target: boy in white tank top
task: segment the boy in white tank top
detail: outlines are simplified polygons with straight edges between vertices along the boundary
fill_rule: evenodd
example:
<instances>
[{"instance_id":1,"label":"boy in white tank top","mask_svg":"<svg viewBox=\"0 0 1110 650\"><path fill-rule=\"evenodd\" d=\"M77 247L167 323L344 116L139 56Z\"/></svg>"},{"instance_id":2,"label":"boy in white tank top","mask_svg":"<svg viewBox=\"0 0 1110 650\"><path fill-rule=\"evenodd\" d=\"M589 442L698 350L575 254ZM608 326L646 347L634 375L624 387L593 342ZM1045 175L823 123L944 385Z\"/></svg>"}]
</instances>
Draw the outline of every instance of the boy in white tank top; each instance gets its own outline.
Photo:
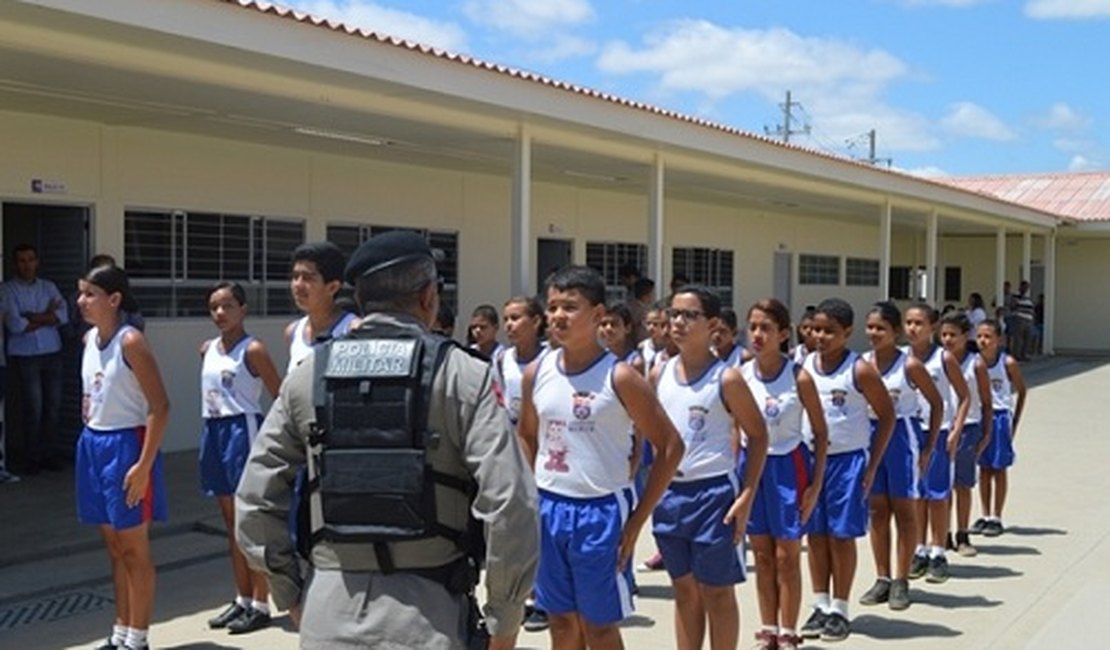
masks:
<instances>
[{"instance_id":1,"label":"boy in white tank top","mask_svg":"<svg viewBox=\"0 0 1110 650\"><path fill-rule=\"evenodd\" d=\"M807 527L811 581L815 594L815 609L802 628L802 637L836 641L846 639L850 633L848 601L857 563L856 538L866 535L868 521L867 498L875 479L879 463L889 442L894 423L893 403L876 370L845 347L851 333L854 315L851 306L843 300L831 298L818 305L813 321L812 333L817 351L806 358L804 367L813 378L823 405L829 434L829 446L823 490ZM869 405L879 420L876 433L872 440L867 410Z\"/></svg>"},{"instance_id":2,"label":"boy in white tank top","mask_svg":"<svg viewBox=\"0 0 1110 650\"><path fill-rule=\"evenodd\" d=\"M736 648L739 638L740 620L734 586L745 580L745 559L742 543L767 453L767 430L760 411L738 369L715 357L709 346L713 331L720 327L720 299L705 287L685 286L674 295L668 312L672 336L681 353L653 372L652 379L665 412L682 435L686 448L678 471L654 513L653 531L675 591L677 648L702 648L707 629L713 650ZM735 484L741 429L748 437L743 485Z\"/></svg>"},{"instance_id":3,"label":"boy in white tank top","mask_svg":"<svg viewBox=\"0 0 1110 650\"><path fill-rule=\"evenodd\" d=\"M605 284L600 275L590 268L571 266L554 273L547 281L547 315L549 336L558 347L524 372L519 432L536 473L540 495L541 549L535 589L537 606L548 612L553 647L578 647L583 638L591 649L605 650L623 647L617 624L631 612L630 588L622 570L630 559L638 534L673 476L683 453L683 444L643 376L602 349L597 340L597 328L605 310ZM630 466L633 423L658 451L639 505L634 503Z\"/></svg>"},{"instance_id":4,"label":"boy in white tank top","mask_svg":"<svg viewBox=\"0 0 1110 650\"><path fill-rule=\"evenodd\" d=\"M289 352L288 372L310 354L317 340L322 336L335 337L346 333L356 325L357 317L341 309L336 302L336 296L341 286L346 261L339 248L330 242L304 243L293 250L290 287L294 303L306 315L289 324L285 329L285 338Z\"/></svg>"}]
</instances>

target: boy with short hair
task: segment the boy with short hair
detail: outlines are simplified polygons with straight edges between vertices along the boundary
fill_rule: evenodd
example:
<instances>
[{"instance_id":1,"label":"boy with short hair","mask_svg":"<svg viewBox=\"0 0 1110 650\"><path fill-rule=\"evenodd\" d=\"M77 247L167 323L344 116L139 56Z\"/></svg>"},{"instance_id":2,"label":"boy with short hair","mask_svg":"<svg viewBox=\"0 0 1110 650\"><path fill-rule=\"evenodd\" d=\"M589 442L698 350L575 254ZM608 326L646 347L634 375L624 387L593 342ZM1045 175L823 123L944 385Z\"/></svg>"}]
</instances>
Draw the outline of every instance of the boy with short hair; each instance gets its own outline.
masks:
<instances>
[{"instance_id":1,"label":"boy with short hair","mask_svg":"<svg viewBox=\"0 0 1110 650\"><path fill-rule=\"evenodd\" d=\"M334 337L345 334L358 319L354 314L345 311L336 303L336 296L342 286L343 277L346 261L340 249L330 241L304 243L293 250L290 288L295 304L305 315L289 324L285 329L285 338L289 351L287 373L312 352L312 348L320 336Z\"/></svg>"},{"instance_id":2,"label":"boy with short hair","mask_svg":"<svg viewBox=\"0 0 1110 650\"><path fill-rule=\"evenodd\" d=\"M580 648L583 639L592 650L624 648L617 624L631 612L630 586L622 569L629 562L637 537L673 476L685 447L644 377L600 346L595 332L605 312L605 285L601 276L589 267L571 266L554 273L547 281L548 336L559 346L528 367L522 381L522 403L519 433L535 469L540 495L541 551L536 583L536 605L549 613L554 649ZM657 453L639 504L635 500L629 461L633 451L632 425L644 434Z\"/></svg>"}]
</instances>

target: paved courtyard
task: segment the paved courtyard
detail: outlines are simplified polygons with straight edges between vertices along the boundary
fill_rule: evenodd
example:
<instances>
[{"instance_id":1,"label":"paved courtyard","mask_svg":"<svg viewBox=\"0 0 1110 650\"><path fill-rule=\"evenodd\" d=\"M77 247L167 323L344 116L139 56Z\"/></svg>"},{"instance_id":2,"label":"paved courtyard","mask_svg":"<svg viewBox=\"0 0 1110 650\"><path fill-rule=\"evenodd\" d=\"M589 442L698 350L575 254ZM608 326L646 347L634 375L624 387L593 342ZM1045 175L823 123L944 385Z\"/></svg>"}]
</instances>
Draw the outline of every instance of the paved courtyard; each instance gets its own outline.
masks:
<instances>
[{"instance_id":1,"label":"paved courtyard","mask_svg":"<svg viewBox=\"0 0 1110 650\"><path fill-rule=\"evenodd\" d=\"M945 585L912 584L912 608L903 612L852 605L854 635L839 647L858 648L888 647L957 649L1095 646L1103 635L1097 621L1110 596L1110 474L1110 364L1098 359L1055 358L1034 362L1024 369L1031 387L1026 416L1015 441L1019 459L1012 473L1004 536L992 539L977 538L980 556L968 559L951 556L953 578ZM101 640L111 624L112 608L107 561L95 531L74 524L71 477L63 472L0 487L0 508L6 524L0 531L0 647L30 650L89 648ZM155 532L154 551L159 566L158 599L151 639L153 647L182 650L265 649L296 648L296 638L284 616L270 629L238 637L208 630L204 621L223 607L232 588L216 507L198 495L192 453L168 457L172 522ZM674 648L672 592L664 573L638 574L640 589L636 615L627 621L623 632L629 649ZM748 646L758 622L753 583L739 587L743 623L742 646ZM860 568L852 597L858 597L874 578L868 547L860 541ZM521 633L518 648L549 648L547 635ZM650 553L651 540L647 536L640 541L640 556Z\"/></svg>"}]
</instances>

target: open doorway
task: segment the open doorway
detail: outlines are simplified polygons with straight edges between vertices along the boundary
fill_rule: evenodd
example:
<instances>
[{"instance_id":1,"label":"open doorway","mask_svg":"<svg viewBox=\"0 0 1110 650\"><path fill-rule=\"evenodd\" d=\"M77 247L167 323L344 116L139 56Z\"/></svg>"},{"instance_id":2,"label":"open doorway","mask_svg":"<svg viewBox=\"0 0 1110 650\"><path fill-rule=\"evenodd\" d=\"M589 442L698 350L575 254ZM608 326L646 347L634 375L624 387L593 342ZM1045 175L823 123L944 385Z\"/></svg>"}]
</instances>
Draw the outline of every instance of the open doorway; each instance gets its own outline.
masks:
<instances>
[{"instance_id":1,"label":"open doorway","mask_svg":"<svg viewBox=\"0 0 1110 650\"><path fill-rule=\"evenodd\" d=\"M37 250L39 261L38 277L53 281L67 302L67 315L71 324L80 316L73 313L75 307L76 281L86 272L89 256L89 231L90 209L86 206L3 202L0 206L0 248L3 252L3 281L10 282L14 277L14 262L11 249L20 244L30 244ZM80 415L81 390L80 369L81 344L73 334L75 327L62 327L62 399L58 428L53 435L56 456L72 457L75 440L82 425ZM17 456L26 448L20 413L22 396L20 382L7 377L4 416L8 451L14 451Z\"/></svg>"},{"instance_id":2,"label":"open doorway","mask_svg":"<svg viewBox=\"0 0 1110 650\"><path fill-rule=\"evenodd\" d=\"M554 239L537 239L537 280L536 284L538 293L543 294L543 287L548 276L554 271L571 264L573 252L573 244L572 240Z\"/></svg>"}]
</instances>

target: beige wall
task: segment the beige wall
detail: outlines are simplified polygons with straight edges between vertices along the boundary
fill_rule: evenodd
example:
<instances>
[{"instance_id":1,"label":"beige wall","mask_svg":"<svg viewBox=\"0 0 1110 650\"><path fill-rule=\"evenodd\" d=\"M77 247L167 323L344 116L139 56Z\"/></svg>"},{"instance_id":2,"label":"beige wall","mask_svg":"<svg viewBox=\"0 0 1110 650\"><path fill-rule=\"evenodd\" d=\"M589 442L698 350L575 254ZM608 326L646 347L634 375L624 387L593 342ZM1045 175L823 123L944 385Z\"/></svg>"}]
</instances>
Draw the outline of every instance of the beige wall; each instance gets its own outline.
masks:
<instances>
[{"instance_id":1,"label":"beige wall","mask_svg":"<svg viewBox=\"0 0 1110 650\"><path fill-rule=\"evenodd\" d=\"M1110 285L1107 281L1107 270L1110 257L1110 235L1080 237L1060 235L1057 242L1057 281L1055 331L1055 344L1057 351L1099 351L1106 353L1109 345L1104 324L1110 321Z\"/></svg>"},{"instance_id":2,"label":"beige wall","mask_svg":"<svg viewBox=\"0 0 1110 650\"><path fill-rule=\"evenodd\" d=\"M460 323L479 302L500 303L510 291L510 179L502 177L393 164L144 129L114 127L63 119L0 112L0 142L4 143L7 164L0 166L0 198L8 200L45 200L92 205L94 211L93 248L123 258L123 211L128 207L217 211L305 219L309 238L323 238L327 222L403 225L459 231ZM853 346L864 346L862 316L879 295L876 287L845 287L797 286L798 255L807 253L878 258L878 223L833 222L817 217L667 199L665 209L663 286L670 277L671 250L677 245L735 249L735 303L738 311L772 292L774 251L790 252L793 258L792 312L834 294L850 301L858 312ZM586 241L647 242L647 197L633 193L538 183L533 186L532 236L573 239L575 261L584 262ZM206 319L151 320L148 332L160 362L174 406L166 449L194 448L200 424L196 393L198 366L195 345L216 332ZM994 239L945 238L940 245L940 263L964 266L964 293L974 290L993 295ZM251 319L251 327L269 346L280 367L284 367L283 317ZM923 236L895 233L892 260L896 264L923 263ZM29 193L32 177L65 183L66 194L43 197ZM1060 317L1062 340L1084 342L1081 328ZM1016 278L1021 252L1020 237L1009 245L1009 276ZM1107 251L1094 248L1081 264L1094 264ZM1062 310L1075 301L1061 296Z\"/></svg>"}]
</instances>

